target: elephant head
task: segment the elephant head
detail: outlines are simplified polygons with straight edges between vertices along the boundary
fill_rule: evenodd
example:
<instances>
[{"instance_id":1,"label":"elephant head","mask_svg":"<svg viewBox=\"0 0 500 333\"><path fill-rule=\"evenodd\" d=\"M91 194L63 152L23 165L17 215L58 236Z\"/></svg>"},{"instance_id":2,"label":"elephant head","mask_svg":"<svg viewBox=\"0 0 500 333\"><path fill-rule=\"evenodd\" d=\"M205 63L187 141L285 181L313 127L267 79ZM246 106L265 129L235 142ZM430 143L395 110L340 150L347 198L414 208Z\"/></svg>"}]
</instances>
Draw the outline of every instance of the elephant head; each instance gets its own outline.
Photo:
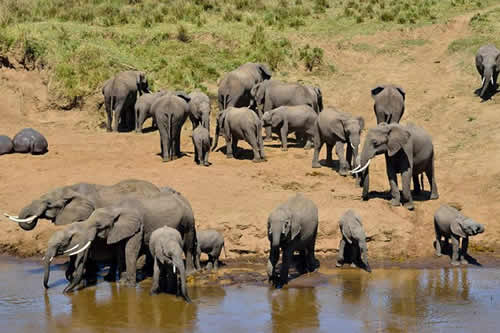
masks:
<instances>
[{"instance_id":1,"label":"elephant head","mask_svg":"<svg viewBox=\"0 0 500 333\"><path fill-rule=\"evenodd\" d=\"M141 71L137 71L136 74L136 82L137 90L139 93L139 95L142 95L144 93L150 93L150 91L148 81L145 73Z\"/></svg>"},{"instance_id":2,"label":"elephant head","mask_svg":"<svg viewBox=\"0 0 500 333\"><path fill-rule=\"evenodd\" d=\"M272 71L264 64L259 64L261 63L257 64L257 69L261 77L262 82L263 81L271 79L272 75Z\"/></svg>"},{"instance_id":3,"label":"elephant head","mask_svg":"<svg viewBox=\"0 0 500 333\"><path fill-rule=\"evenodd\" d=\"M348 149L352 149L354 161L358 162L359 153L359 149L361 133L364 128L364 119L361 117L342 117L337 120L334 124L332 130L339 139L343 142L348 142L349 146Z\"/></svg>"},{"instance_id":4,"label":"elephant head","mask_svg":"<svg viewBox=\"0 0 500 333\"><path fill-rule=\"evenodd\" d=\"M199 106L199 109L201 113L201 125L207 129L210 130L210 116L211 112L210 103L206 102L202 102Z\"/></svg>"},{"instance_id":5,"label":"elephant head","mask_svg":"<svg viewBox=\"0 0 500 333\"><path fill-rule=\"evenodd\" d=\"M283 120L283 116L278 113L276 113L274 109L270 111L265 111L262 117L263 127L267 127L270 126L276 129Z\"/></svg>"},{"instance_id":6,"label":"elephant head","mask_svg":"<svg viewBox=\"0 0 500 333\"><path fill-rule=\"evenodd\" d=\"M490 84L494 87L495 83L494 81L496 77L496 73L500 72L500 52L495 57L490 55L484 55L478 54L476 57L476 65L482 74L482 86L480 96L483 97L488 88Z\"/></svg>"},{"instance_id":7,"label":"elephant head","mask_svg":"<svg viewBox=\"0 0 500 333\"><path fill-rule=\"evenodd\" d=\"M226 109L224 110L219 112L216 117L216 122L215 139L213 145L211 149L213 151L217 148L220 132L224 133L224 123L227 115L227 111L230 109Z\"/></svg>"},{"instance_id":8,"label":"elephant head","mask_svg":"<svg viewBox=\"0 0 500 333\"><path fill-rule=\"evenodd\" d=\"M270 80L265 80L254 85L251 90L250 93L250 103L249 108L256 109L254 110L261 109L262 109L265 103L265 96L266 90L270 82Z\"/></svg>"},{"instance_id":9,"label":"elephant head","mask_svg":"<svg viewBox=\"0 0 500 333\"><path fill-rule=\"evenodd\" d=\"M166 265L171 268L174 277L178 280L180 280L180 286L181 294L188 303L192 302L188 295L186 285L186 273L184 264L183 259L184 253L178 242L172 240L168 240L164 246L165 250L161 251L155 251L156 258L162 265Z\"/></svg>"},{"instance_id":10,"label":"elephant head","mask_svg":"<svg viewBox=\"0 0 500 333\"><path fill-rule=\"evenodd\" d=\"M68 224L74 222L82 221L89 217L95 208L95 205L89 197L75 191L71 186L67 186L56 189L42 196L37 200L35 200L27 206L23 208L17 217L6 214L10 220L19 224L22 229L27 230L31 230L35 228L39 218L44 218L49 220L58 225Z\"/></svg>"},{"instance_id":11,"label":"elephant head","mask_svg":"<svg viewBox=\"0 0 500 333\"><path fill-rule=\"evenodd\" d=\"M475 221L460 214L456 217L455 221L452 222L450 226L451 232L455 235L461 237L467 237L476 235L484 232L485 230L483 225L476 222Z\"/></svg>"},{"instance_id":12,"label":"elephant head","mask_svg":"<svg viewBox=\"0 0 500 333\"><path fill-rule=\"evenodd\" d=\"M353 210L349 209L340 219L341 231L344 238L348 243L359 247L360 253L360 258L365 268L368 272L372 272L370 266L368 262L366 236L362 226L361 217Z\"/></svg>"}]
</instances>

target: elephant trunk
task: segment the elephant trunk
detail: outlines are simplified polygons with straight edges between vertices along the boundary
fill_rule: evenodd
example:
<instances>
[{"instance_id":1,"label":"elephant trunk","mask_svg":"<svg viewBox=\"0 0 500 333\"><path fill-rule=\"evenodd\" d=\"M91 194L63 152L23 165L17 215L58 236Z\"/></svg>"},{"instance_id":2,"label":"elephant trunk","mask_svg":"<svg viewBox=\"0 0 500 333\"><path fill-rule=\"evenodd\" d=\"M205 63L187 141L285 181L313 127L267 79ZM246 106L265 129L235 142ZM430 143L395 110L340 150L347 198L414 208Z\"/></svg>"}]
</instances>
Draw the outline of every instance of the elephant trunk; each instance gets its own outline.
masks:
<instances>
[{"instance_id":1,"label":"elephant trunk","mask_svg":"<svg viewBox=\"0 0 500 333\"><path fill-rule=\"evenodd\" d=\"M359 243L360 251L360 258L367 272L371 272L371 268L368 261L367 250L366 241L362 241Z\"/></svg>"},{"instance_id":2,"label":"elephant trunk","mask_svg":"<svg viewBox=\"0 0 500 333\"><path fill-rule=\"evenodd\" d=\"M206 128L206 129L210 131L210 113L207 112L202 114L202 126Z\"/></svg>"},{"instance_id":3,"label":"elephant trunk","mask_svg":"<svg viewBox=\"0 0 500 333\"><path fill-rule=\"evenodd\" d=\"M180 277L180 285L181 293L186 302L191 303L191 300L189 296L188 296L186 284L186 274L184 266L180 260L176 260L175 259L174 264L177 268L179 272L178 273Z\"/></svg>"},{"instance_id":4,"label":"elephant trunk","mask_svg":"<svg viewBox=\"0 0 500 333\"><path fill-rule=\"evenodd\" d=\"M53 259L56 255L57 249L56 247L49 247L46 252L45 256L43 260L44 264L44 275L43 284L46 289L50 288L49 287L48 282L49 282L50 272L50 265Z\"/></svg>"},{"instance_id":5,"label":"elephant trunk","mask_svg":"<svg viewBox=\"0 0 500 333\"><path fill-rule=\"evenodd\" d=\"M86 249L86 250L80 253L78 253L75 262L75 272L73 276L73 279L63 291L64 293L71 292L72 292L77 285L82 281L84 273L85 264L86 262L89 249Z\"/></svg>"},{"instance_id":6,"label":"elephant trunk","mask_svg":"<svg viewBox=\"0 0 500 333\"><path fill-rule=\"evenodd\" d=\"M24 230L29 231L35 228L37 224L39 216L43 215L47 207L46 203L42 201L34 201L33 203L21 210L19 215L19 219L24 219L36 216L32 221L28 222L18 222L19 226Z\"/></svg>"},{"instance_id":7,"label":"elephant trunk","mask_svg":"<svg viewBox=\"0 0 500 333\"><path fill-rule=\"evenodd\" d=\"M211 149L213 152L216 149L218 144L220 132L220 127L218 121L217 123L215 133L215 138L214 143Z\"/></svg>"},{"instance_id":8,"label":"elephant trunk","mask_svg":"<svg viewBox=\"0 0 500 333\"><path fill-rule=\"evenodd\" d=\"M274 279L275 273L275 268L277 263L279 259L280 249L281 231L282 230L278 229L272 231L271 239L271 245L268 263L267 271L269 279Z\"/></svg>"},{"instance_id":9,"label":"elephant trunk","mask_svg":"<svg viewBox=\"0 0 500 333\"><path fill-rule=\"evenodd\" d=\"M490 68L485 68L483 79L483 83L480 95L482 97L484 97L484 93L485 94L488 87L493 80L493 70Z\"/></svg>"}]
</instances>

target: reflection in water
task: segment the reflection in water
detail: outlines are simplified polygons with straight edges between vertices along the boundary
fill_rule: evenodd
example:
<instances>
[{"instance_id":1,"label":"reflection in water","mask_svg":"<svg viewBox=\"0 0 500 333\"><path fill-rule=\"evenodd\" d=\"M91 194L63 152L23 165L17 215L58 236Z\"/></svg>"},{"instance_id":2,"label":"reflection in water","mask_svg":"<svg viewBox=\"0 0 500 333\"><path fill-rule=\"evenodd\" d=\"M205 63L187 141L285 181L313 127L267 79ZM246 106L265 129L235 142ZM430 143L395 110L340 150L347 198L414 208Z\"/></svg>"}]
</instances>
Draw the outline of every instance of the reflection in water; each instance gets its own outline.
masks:
<instances>
[{"instance_id":1,"label":"reflection in water","mask_svg":"<svg viewBox=\"0 0 500 333\"><path fill-rule=\"evenodd\" d=\"M394 332L467 331L496 332L500 321L500 270L467 268L432 270L374 270L372 274L357 270L348 269L324 271L320 274L304 276L282 289L276 290L266 286L242 285L223 288L213 287L191 287L189 292L193 300L193 304L187 304L183 299L167 294L149 296L150 280L142 281L135 289L100 281L97 285L66 295L62 294L63 285L57 285L45 291L41 284L41 273L36 270L40 263L0 260L0 327L9 327L9 333L40 331L45 332L161 332L165 331L186 332L320 332L343 331ZM64 271L55 270L55 277L62 279Z\"/></svg>"}]
</instances>

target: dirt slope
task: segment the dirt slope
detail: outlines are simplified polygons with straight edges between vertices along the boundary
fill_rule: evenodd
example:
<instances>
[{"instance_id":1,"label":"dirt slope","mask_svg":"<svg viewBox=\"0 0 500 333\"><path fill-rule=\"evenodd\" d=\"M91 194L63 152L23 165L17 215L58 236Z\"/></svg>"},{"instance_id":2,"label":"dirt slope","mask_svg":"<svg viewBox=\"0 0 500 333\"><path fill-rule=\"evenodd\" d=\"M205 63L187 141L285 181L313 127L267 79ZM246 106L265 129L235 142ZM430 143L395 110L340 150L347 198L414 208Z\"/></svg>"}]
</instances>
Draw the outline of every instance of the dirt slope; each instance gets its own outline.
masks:
<instances>
[{"instance_id":1,"label":"dirt slope","mask_svg":"<svg viewBox=\"0 0 500 333\"><path fill-rule=\"evenodd\" d=\"M0 133L12 136L23 127L35 127L47 136L50 152L44 156L10 155L0 157L0 211L14 213L41 194L55 187L82 181L111 184L127 178L138 178L173 187L183 193L190 201L194 210L198 228L215 228L225 232L228 257L242 255L264 255L269 246L265 226L269 212L296 192L302 192L317 203L320 213L320 229L317 249L319 254L335 255L340 235L337 223L339 217L347 208L355 208L361 214L368 235L374 238L369 244L370 256L397 259L432 255L434 234L432 215L441 204L453 202L462 207L464 213L486 224L486 233L474 238L471 243L477 251L493 251L500 248L500 228L495 220L500 212L500 167L499 95L482 104L473 92L480 83L477 75L468 74L461 69L460 60L449 55L446 50L450 42L470 33L468 26L469 14L451 20L447 24L366 36L359 36L347 41L335 36L317 42L325 51L325 57L335 63L339 73L332 76L326 75L313 79L322 86L326 106L332 105L365 118L368 128L375 124L370 91L377 83L391 82L402 85L407 93L405 122L412 121L424 127L433 135L436 154L437 181L441 199L434 201L416 201L416 211L408 212L404 207L394 208L385 198L374 198L366 202L360 200L361 189L355 187L353 179L342 177L329 168L311 169L312 152L293 147L287 152L280 152L276 141L267 145L268 163L254 164L247 160L227 160L221 152L211 154L212 167L199 167L194 164L189 123L184 127L182 148L189 156L170 163L162 163L159 155L159 136L157 132L140 135L133 133L106 133L96 126L101 118L95 115L95 103L87 105L86 111L64 112L50 109L44 73L0 69ZM43 220L34 231L26 232L2 218L2 232L0 236L0 251L23 255L40 254L55 227ZM382 192L388 190L383 157L379 157L372 164L371 190ZM306 73L298 72L286 80L300 79Z\"/></svg>"}]
</instances>

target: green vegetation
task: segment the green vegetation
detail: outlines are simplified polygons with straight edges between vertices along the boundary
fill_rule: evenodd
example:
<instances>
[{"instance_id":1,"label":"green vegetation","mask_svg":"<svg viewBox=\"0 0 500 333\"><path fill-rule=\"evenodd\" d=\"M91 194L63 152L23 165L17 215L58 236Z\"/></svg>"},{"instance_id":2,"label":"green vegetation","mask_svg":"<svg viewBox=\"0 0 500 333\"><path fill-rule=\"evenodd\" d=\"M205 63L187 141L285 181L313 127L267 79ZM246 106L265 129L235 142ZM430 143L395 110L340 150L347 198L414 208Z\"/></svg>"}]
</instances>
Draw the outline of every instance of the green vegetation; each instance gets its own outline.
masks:
<instances>
[{"instance_id":1,"label":"green vegetation","mask_svg":"<svg viewBox=\"0 0 500 333\"><path fill-rule=\"evenodd\" d=\"M313 75L330 75L335 72L335 64L329 63L323 49L315 43L318 38L336 36L339 31L347 35L360 27L366 34L381 29L390 29L404 23L423 22L446 17L445 13L476 7L475 1L457 0L401 0L342 0L159 0L1 0L0 5L0 54L13 54L28 68L46 68L51 76L51 92L54 96L72 101L99 92L103 82L117 72L130 69L146 70L155 90L160 87L190 90L196 88L213 91L218 78L224 73L248 61L265 62L275 71L287 73L305 70ZM400 20L401 13L408 17L415 14L416 20ZM386 10L395 18L386 17Z\"/></svg>"}]
</instances>

